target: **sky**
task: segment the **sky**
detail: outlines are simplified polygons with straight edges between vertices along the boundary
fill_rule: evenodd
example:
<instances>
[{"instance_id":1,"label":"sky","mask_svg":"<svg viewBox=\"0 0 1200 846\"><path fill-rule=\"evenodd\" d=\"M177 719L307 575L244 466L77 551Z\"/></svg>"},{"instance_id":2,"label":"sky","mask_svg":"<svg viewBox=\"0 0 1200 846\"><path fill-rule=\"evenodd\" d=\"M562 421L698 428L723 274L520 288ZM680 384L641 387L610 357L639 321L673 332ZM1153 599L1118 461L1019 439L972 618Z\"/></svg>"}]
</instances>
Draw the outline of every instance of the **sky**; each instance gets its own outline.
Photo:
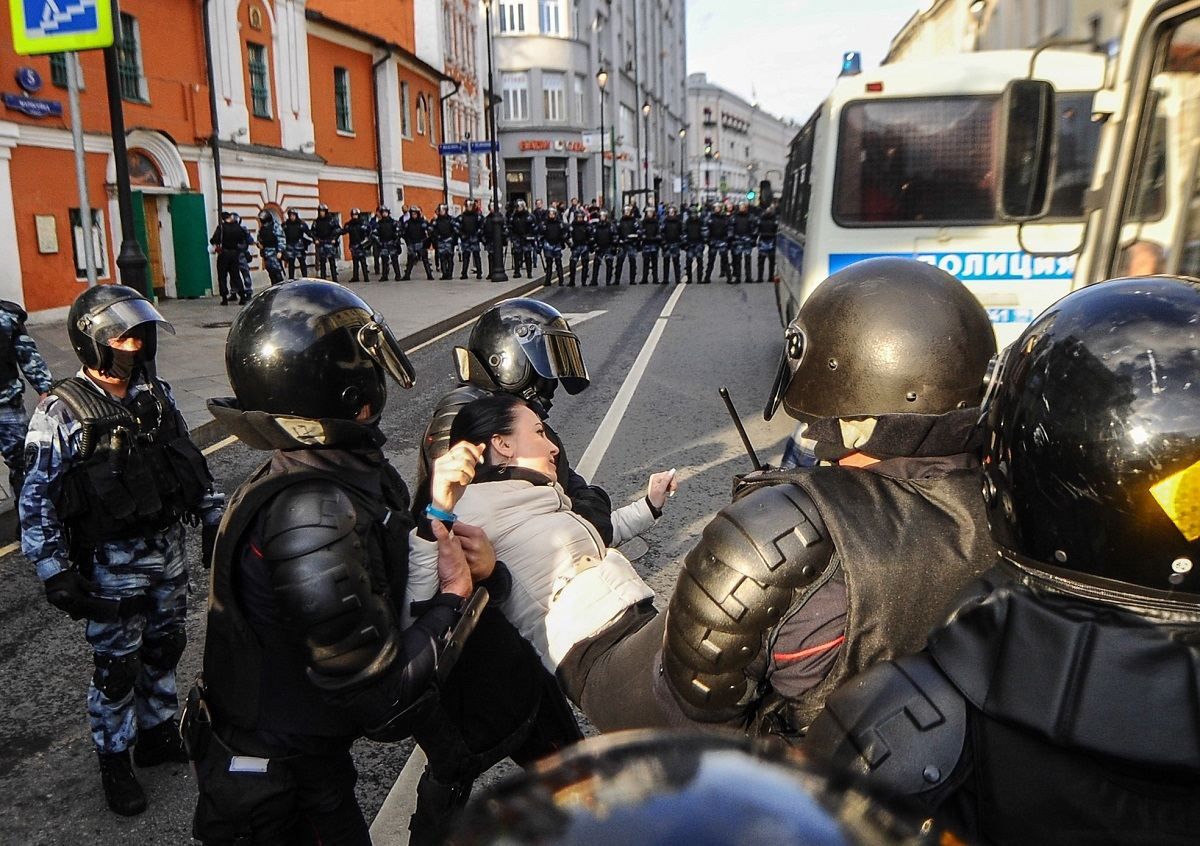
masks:
<instances>
[{"instance_id":1,"label":"sky","mask_svg":"<svg viewBox=\"0 0 1200 846\"><path fill-rule=\"evenodd\" d=\"M886 53L892 37L918 8L929 4L918 0L686 0L688 73L705 72L711 81L780 116L803 122L832 88L841 66L841 55L847 50L862 52L864 69L878 65Z\"/></svg>"}]
</instances>

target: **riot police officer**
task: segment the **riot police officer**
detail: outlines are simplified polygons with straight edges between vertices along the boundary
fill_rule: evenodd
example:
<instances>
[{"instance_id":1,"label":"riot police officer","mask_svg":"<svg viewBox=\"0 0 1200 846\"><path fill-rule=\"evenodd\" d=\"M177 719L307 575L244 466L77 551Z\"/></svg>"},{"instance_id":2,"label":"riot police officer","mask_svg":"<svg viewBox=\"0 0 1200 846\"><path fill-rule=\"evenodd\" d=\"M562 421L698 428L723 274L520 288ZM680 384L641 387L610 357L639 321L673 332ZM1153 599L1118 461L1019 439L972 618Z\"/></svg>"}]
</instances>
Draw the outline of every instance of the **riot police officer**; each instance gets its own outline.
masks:
<instances>
[{"instance_id":1,"label":"riot police officer","mask_svg":"<svg viewBox=\"0 0 1200 846\"><path fill-rule=\"evenodd\" d=\"M732 284L740 283L744 274L747 283L753 281L751 263L751 257L757 238L757 219L751 212L749 204L743 201L729 223L733 250L733 265Z\"/></svg>"},{"instance_id":2,"label":"riot police officer","mask_svg":"<svg viewBox=\"0 0 1200 846\"><path fill-rule=\"evenodd\" d=\"M624 264L627 259L630 265L629 285L636 285L637 263L636 257L640 247L641 229L633 205L625 205L622 217L616 223L617 259L616 263L615 284L620 284Z\"/></svg>"},{"instance_id":3,"label":"riot police officer","mask_svg":"<svg viewBox=\"0 0 1200 846\"><path fill-rule=\"evenodd\" d=\"M588 284L590 258L593 247L593 226L586 210L582 207L577 207L569 226L568 233L571 252L569 263L569 277L568 286L575 286L577 264L582 263L581 286Z\"/></svg>"},{"instance_id":4,"label":"riot police officer","mask_svg":"<svg viewBox=\"0 0 1200 846\"><path fill-rule=\"evenodd\" d=\"M596 286L602 259L605 267L606 286L619 284L619 279L614 281L614 259L618 249L616 228L609 219L608 211L602 208L598 213L592 232L592 242L595 254L592 269L591 285Z\"/></svg>"},{"instance_id":5,"label":"riot police officer","mask_svg":"<svg viewBox=\"0 0 1200 846\"><path fill-rule=\"evenodd\" d=\"M447 206L441 203L437 208L435 217L430 226L430 236L435 246L437 265L441 275L441 280L450 280L453 276L453 267L454 253L458 243L458 230L456 220L450 217Z\"/></svg>"},{"instance_id":6,"label":"riot police officer","mask_svg":"<svg viewBox=\"0 0 1200 846\"><path fill-rule=\"evenodd\" d=\"M435 462L449 447L449 433L456 413L469 402L492 393L504 392L526 399L546 421L559 383L572 396L584 390L590 382L578 339L560 313L550 305L532 298L506 299L486 311L476 320L466 347L455 347L455 366L461 384L440 399L424 436L418 488L422 488ZM558 434L545 422L546 435L559 449L556 465L561 486L573 502L572 509L593 524L607 543L612 540L611 500L600 487L592 486L572 469Z\"/></svg>"},{"instance_id":7,"label":"riot police officer","mask_svg":"<svg viewBox=\"0 0 1200 846\"><path fill-rule=\"evenodd\" d=\"M310 227L301 219L297 209L288 209L283 227L285 242L285 247L284 251L288 266L288 273L289 279L295 279L298 265L301 277L308 277L307 254L308 247L312 243Z\"/></svg>"},{"instance_id":8,"label":"riot police officer","mask_svg":"<svg viewBox=\"0 0 1200 846\"><path fill-rule=\"evenodd\" d=\"M249 239L248 233L239 223L234 221L232 213L223 210L220 214L220 222L210 238L210 243L216 248L218 281L222 306L229 304L232 284L232 293L243 305L248 299L248 293L245 288L241 273L242 252Z\"/></svg>"},{"instance_id":9,"label":"riot police officer","mask_svg":"<svg viewBox=\"0 0 1200 846\"><path fill-rule=\"evenodd\" d=\"M318 207L317 216L311 227L311 232L316 244L318 275L337 283L337 254L343 230L336 215L330 212L328 205L321 203Z\"/></svg>"},{"instance_id":10,"label":"riot police officer","mask_svg":"<svg viewBox=\"0 0 1200 846\"><path fill-rule=\"evenodd\" d=\"M514 263L514 275L517 279L521 278L521 270L523 265L527 276L532 279L533 273L533 256L536 238L536 220L527 209L524 201L518 201L508 222L508 227L512 242L512 248Z\"/></svg>"},{"instance_id":11,"label":"riot police officer","mask_svg":"<svg viewBox=\"0 0 1200 846\"><path fill-rule=\"evenodd\" d=\"M660 252L661 232L660 221L653 207L647 207L641 222L641 248L643 262L641 284L647 284L648 274L652 273L655 285L659 284L659 269L658 265Z\"/></svg>"},{"instance_id":12,"label":"riot police officer","mask_svg":"<svg viewBox=\"0 0 1200 846\"><path fill-rule=\"evenodd\" d=\"M708 259L703 282L711 282L712 273L715 262L719 254L720 260L720 276L731 282L729 255L730 221L723 204L718 202L706 215L705 226L707 239Z\"/></svg>"},{"instance_id":13,"label":"riot police officer","mask_svg":"<svg viewBox=\"0 0 1200 846\"><path fill-rule=\"evenodd\" d=\"M235 397L210 403L214 416L252 448L272 451L270 460L237 491L216 543L202 681L192 690L183 728L200 784L193 834L205 844L317 841L369 845L368 829L353 794L356 775L349 747L358 736L393 742L415 734L430 760L432 777L421 779L418 806L424 821L413 829L413 843L438 842L428 826L430 783L456 780L508 753L524 763L561 745L529 732L544 692L538 658L498 613L481 607L484 586L502 600L508 580L483 535L442 512L420 517L415 537L437 546L440 594L417 608L401 608L413 519L404 482L381 452L385 439L378 425L390 380L408 388L414 379L411 366L385 322L362 300L341 286L310 280L271 290L256 300L231 327L226 360ZM474 472L477 450L464 444L439 459L431 485L435 500ZM478 547L464 554L463 543L469 535Z\"/></svg>"},{"instance_id":14,"label":"riot police officer","mask_svg":"<svg viewBox=\"0 0 1200 846\"><path fill-rule=\"evenodd\" d=\"M420 260L429 281L433 279L433 273L428 254L430 243L430 227L428 222L423 218L421 209L415 205L410 207L407 220L403 223L402 230L403 239L408 251L403 279L407 281L411 278L412 267Z\"/></svg>"},{"instance_id":15,"label":"riot police officer","mask_svg":"<svg viewBox=\"0 0 1200 846\"><path fill-rule=\"evenodd\" d=\"M1195 718L1195 680L1200 674L1200 527L1196 507L1200 490L1200 396L1193 385L1200 361L1200 283L1193 279L1141 277L1106 282L1068 294L1036 319L1002 357L986 409L983 497L992 534L1001 551L998 566L972 587L952 615L929 635L924 651L876 666L832 696L808 738L819 757L866 776L870 786L910 799L956 825L970 841L986 844L1064 843L1190 843L1200 824L1200 727Z\"/></svg>"},{"instance_id":16,"label":"riot police officer","mask_svg":"<svg viewBox=\"0 0 1200 846\"><path fill-rule=\"evenodd\" d=\"M711 280L705 278L704 267L704 253L708 235L705 217L698 205L694 205L689 211L684 222L684 233L686 249L687 277L687 284L694 282L698 284L706 283Z\"/></svg>"},{"instance_id":17,"label":"riot police officer","mask_svg":"<svg viewBox=\"0 0 1200 846\"><path fill-rule=\"evenodd\" d=\"M263 209L259 215L259 226L256 239L264 265L269 277L271 286L283 282L284 232L269 210Z\"/></svg>"},{"instance_id":18,"label":"riot police officer","mask_svg":"<svg viewBox=\"0 0 1200 846\"><path fill-rule=\"evenodd\" d=\"M472 200L468 207L458 218L458 228L462 261L461 279L467 279L469 262L473 259L476 279L482 279L481 264L481 238L483 234L483 221L479 200Z\"/></svg>"},{"instance_id":19,"label":"riot police officer","mask_svg":"<svg viewBox=\"0 0 1200 846\"><path fill-rule=\"evenodd\" d=\"M684 239L684 220L680 217L677 207L673 205L667 208L667 212L661 223L661 233L663 248L663 261L662 280L664 285L670 284L671 276L670 269L674 268L675 284L679 284L682 280L680 257Z\"/></svg>"},{"instance_id":20,"label":"riot police officer","mask_svg":"<svg viewBox=\"0 0 1200 846\"><path fill-rule=\"evenodd\" d=\"M554 271L557 270L559 287L563 286L564 282L562 254L567 242L568 231L565 223L561 220L557 209L552 207L548 210L545 218L539 229L539 239L541 246L546 274L543 284L547 286L551 284Z\"/></svg>"},{"instance_id":21,"label":"riot police officer","mask_svg":"<svg viewBox=\"0 0 1200 846\"><path fill-rule=\"evenodd\" d=\"M498 209L494 203L489 203L490 211L484 222L484 238L489 259L489 276L494 275L496 270L495 265L498 257L502 269L504 258L504 250L507 246L508 240L507 222L503 212ZM498 240L500 244L500 250L495 249L495 245Z\"/></svg>"},{"instance_id":22,"label":"riot police officer","mask_svg":"<svg viewBox=\"0 0 1200 846\"><path fill-rule=\"evenodd\" d=\"M255 242L254 237L247 226L242 220L239 214L234 213L230 216L233 222L242 228L244 235L238 258L238 271L242 282L243 296L241 300L243 304L252 294L252 280L250 268L250 260L253 256L252 247Z\"/></svg>"},{"instance_id":23,"label":"riot police officer","mask_svg":"<svg viewBox=\"0 0 1200 846\"><path fill-rule=\"evenodd\" d=\"M350 218L345 227L345 231L349 237L349 243L352 260L352 275L351 282L363 281L370 282L367 259L375 239L373 223L368 212L353 207L350 212Z\"/></svg>"},{"instance_id":24,"label":"riot police officer","mask_svg":"<svg viewBox=\"0 0 1200 846\"><path fill-rule=\"evenodd\" d=\"M202 454L191 440L168 385L156 377L154 367L158 327L174 332L154 307L131 287L103 284L80 293L69 310L67 326L70 341L83 367L78 375L57 384L32 415L26 447L27 478L19 500L25 556L34 563L50 603L77 620L86 619L85 635L92 648L95 668L87 698L87 710L108 806L119 815L137 815L146 809L146 798L130 762L142 769L169 762L185 762L178 731L175 668L186 645L185 621L188 581L182 520L203 522L202 560L207 560L223 506Z\"/></svg>"},{"instance_id":25,"label":"riot police officer","mask_svg":"<svg viewBox=\"0 0 1200 846\"><path fill-rule=\"evenodd\" d=\"M34 341L27 332L25 325L27 315L22 307L10 301L0 300L0 452L8 468L10 487L14 500L19 498L24 479L24 451L28 422L23 401L24 387L21 381L21 375L44 400L52 385L51 374Z\"/></svg>"},{"instance_id":26,"label":"riot police officer","mask_svg":"<svg viewBox=\"0 0 1200 846\"><path fill-rule=\"evenodd\" d=\"M772 203L763 213L758 222L757 239L758 258L756 282L764 282L764 264L769 263L766 281L774 281L776 274L776 240L778 233L778 223L775 207Z\"/></svg>"},{"instance_id":27,"label":"riot police officer","mask_svg":"<svg viewBox=\"0 0 1200 846\"><path fill-rule=\"evenodd\" d=\"M402 251L401 226L392 216L389 208L380 206L377 211L377 219L374 230L375 240L378 246L382 269L381 281L389 281L389 268L398 281L401 277L399 258Z\"/></svg>"}]
</instances>

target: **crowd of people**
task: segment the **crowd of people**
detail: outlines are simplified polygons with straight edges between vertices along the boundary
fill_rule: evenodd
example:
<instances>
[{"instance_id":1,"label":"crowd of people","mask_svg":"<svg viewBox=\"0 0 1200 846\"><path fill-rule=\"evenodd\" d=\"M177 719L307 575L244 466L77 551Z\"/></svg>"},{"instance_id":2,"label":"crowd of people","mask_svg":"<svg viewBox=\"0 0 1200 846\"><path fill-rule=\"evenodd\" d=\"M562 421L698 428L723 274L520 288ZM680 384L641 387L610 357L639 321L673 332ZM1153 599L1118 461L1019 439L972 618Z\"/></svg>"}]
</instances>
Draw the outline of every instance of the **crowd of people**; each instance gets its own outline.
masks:
<instances>
[{"instance_id":1,"label":"crowd of people","mask_svg":"<svg viewBox=\"0 0 1200 846\"><path fill-rule=\"evenodd\" d=\"M383 205L373 213L353 207L345 223L324 204L319 205L314 221L304 222L296 209L289 209L281 225L268 209L260 212L258 233L254 235L235 212L221 212L221 222L209 240L217 252L218 285L223 306L235 299L243 306L253 293L249 261L257 247L272 285L300 276L307 277L309 248L314 249L319 277L337 282L342 239L347 237L352 267L350 282L371 281L371 264L380 281L409 280L414 266L420 263L428 279L452 280L457 256L461 263L460 279L482 278L482 254L488 254L489 276L497 253L502 264L510 253L514 278L532 277L539 263L545 272L544 284L597 286L602 265L606 287L620 284L626 264L629 268L629 284L711 283L714 269L730 284L775 279L778 224L775 207L714 201L682 210L661 203L642 211L631 203L616 218L595 199L585 206L576 197L569 204L536 202L531 210L522 199L510 203L504 214L490 204L487 216L476 199L456 216L440 204L431 220L424 217L419 206L404 206L398 219ZM402 276L400 256L407 255ZM564 275L564 253L570 254ZM637 270L639 257L642 264L640 281Z\"/></svg>"},{"instance_id":2,"label":"crowd of people","mask_svg":"<svg viewBox=\"0 0 1200 846\"><path fill-rule=\"evenodd\" d=\"M1174 277L1118 279L1068 294L1000 353L984 308L954 276L915 260L881 257L848 266L819 286L788 328L766 415L782 410L801 422L805 467L759 470L736 480L733 500L708 521L668 596L657 597L619 547L657 521L680 483L673 468L649 475L645 495L622 507L575 471L549 418L557 388L578 394L591 382L579 339L559 312L536 299L505 300L484 313L453 357L459 381L437 404L421 440L421 466L412 495L382 450L387 383L410 388L414 369L380 315L348 287L306 279L260 292L233 321L225 356L234 395L209 404L225 429L270 458L225 502L153 365L159 328L170 328L149 302L121 286L88 289L72 307L69 326L81 373L51 389L30 425L20 505L24 547L54 605L86 623L96 665L87 705L109 808L124 816L147 805L133 768L191 759L200 789L193 832L203 844L369 844L349 747L360 736L388 742L415 738L427 755L409 842L444 843L479 774L507 757L524 767L581 740L571 703L598 729L686 729L778 740L943 824L968 843L1191 843L1200 824L1200 729L1193 712L1200 667L1200 392L1200 282ZM212 582L202 667L179 722L174 668L184 648L183 523L199 525ZM590 224L591 213L545 210L546 223ZM509 829L503 842L550 842L532 829ZM506 811L493 801L488 812L509 820L529 810L528 798ZM536 213L515 208L509 238ZM648 231L630 209L628 232ZM669 773L669 745L654 752Z\"/></svg>"}]
</instances>

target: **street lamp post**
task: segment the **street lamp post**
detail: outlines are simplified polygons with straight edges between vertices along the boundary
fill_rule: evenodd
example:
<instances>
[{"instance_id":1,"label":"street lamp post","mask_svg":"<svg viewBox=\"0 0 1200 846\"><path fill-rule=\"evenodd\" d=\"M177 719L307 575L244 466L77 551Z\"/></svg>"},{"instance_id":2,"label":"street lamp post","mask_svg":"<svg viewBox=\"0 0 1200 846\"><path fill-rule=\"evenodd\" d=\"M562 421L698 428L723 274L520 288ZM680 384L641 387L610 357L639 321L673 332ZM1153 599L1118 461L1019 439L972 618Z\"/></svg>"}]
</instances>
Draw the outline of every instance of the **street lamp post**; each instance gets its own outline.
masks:
<instances>
[{"instance_id":1,"label":"street lamp post","mask_svg":"<svg viewBox=\"0 0 1200 846\"><path fill-rule=\"evenodd\" d=\"M648 159L650 140L649 118L651 110L651 105L648 99L642 104L642 111L645 122L645 143L643 153L643 188L645 196L645 202L649 202L650 191L649 184Z\"/></svg>"},{"instance_id":2,"label":"street lamp post","mask_svg":"<svg viewBox=\"0 0 1200 846\"><path fill-rule=\"evenodd\" d=\"M604 192L607 188L604 178L605 125L604 118L604 107L605 91L608 79L608 72L602 68L596 74L599 93L600 133L601 138L600 147L600 167L598 175L599 193L602 199ZM601 208L605 207L602 201ZM615 165L615 154L614 156L614 167Z\"/></svg>"},{"instance_id":3,"label":"street lamp post","mask_svg":"<svg viewBox=\"0 0 1200 846\"><path fill-rule=\"evenodd\" d=\"M685 140L687 132L687 127L685 126L679 129L681 178L680 187L680 206L686 205L685 185L687 180L688 166L686 157Z\"/></svg>"},{"instance_id":4,"label":"street lamp post","mask_svg":"<svg viewBox=\"0 0 1200 846\"><path fill-rule=\"evenodd\" d=\"M490 136L491 150L492 213L498 215L500 208L499 203L497 159L499 148L497 136L495 109L493 47L492 24L492 0L486 0L486 31L488 62L488 106L489 114L488 128ZM504 269L503 240L503 226L493 226L489 276L492 283L507 282L508 277Z\"/></svg>"}]
</instances>

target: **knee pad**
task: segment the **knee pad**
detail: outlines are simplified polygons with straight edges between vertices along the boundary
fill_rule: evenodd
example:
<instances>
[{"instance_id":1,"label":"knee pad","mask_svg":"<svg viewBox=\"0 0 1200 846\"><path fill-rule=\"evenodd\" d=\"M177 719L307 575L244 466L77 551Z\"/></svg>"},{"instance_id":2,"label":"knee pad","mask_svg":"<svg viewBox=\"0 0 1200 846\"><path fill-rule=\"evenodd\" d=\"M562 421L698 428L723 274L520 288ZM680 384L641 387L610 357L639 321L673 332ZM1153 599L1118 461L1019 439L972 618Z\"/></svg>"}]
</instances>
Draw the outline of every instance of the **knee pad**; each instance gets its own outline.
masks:
<instances>
[{"instance_id":1,"label":"knee pad","mask_svg":"<svg viewBox=\"0 0 1200 846\"><path fill-rule=\"evenodd\" d=\"M142 661L149 666L167 670L174 669L181 657L187 644L186 630L182 626L171 630L154 639L144 639L140 654Z\"/></svg>"},{"instance_id":2,"label":"knee pad","mask_svg":"<svg viewBox=\"0 0 1200 846\"><path fill-rule=\"evenodd\" d=\"M94 652L95 669L93 679L94 686L109 700L121 700L131 692L141 667L141 659L138 653L122 656L113 656Z\"/></svg>"}]
</instances>

